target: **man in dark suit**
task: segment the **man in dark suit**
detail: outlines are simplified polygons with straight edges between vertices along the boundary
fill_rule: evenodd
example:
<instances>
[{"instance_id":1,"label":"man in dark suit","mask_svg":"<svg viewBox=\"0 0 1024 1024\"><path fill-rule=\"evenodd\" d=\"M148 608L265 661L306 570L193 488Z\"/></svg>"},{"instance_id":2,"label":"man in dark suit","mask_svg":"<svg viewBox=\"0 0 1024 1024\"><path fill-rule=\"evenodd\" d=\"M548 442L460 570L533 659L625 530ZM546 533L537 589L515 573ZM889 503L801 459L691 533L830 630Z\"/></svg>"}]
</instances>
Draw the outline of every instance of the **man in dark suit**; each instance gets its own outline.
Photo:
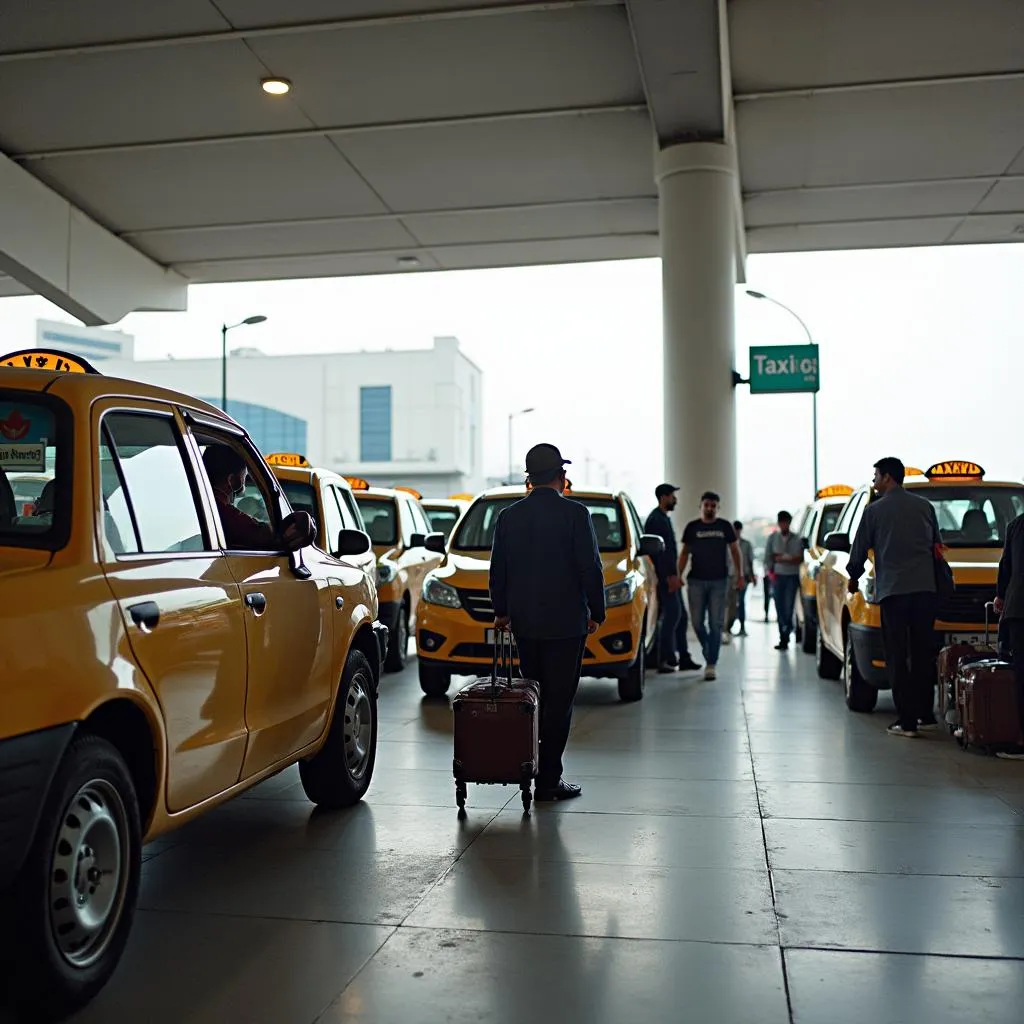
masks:
<instances>
[{"instance_id":1,"label":"man in dark suit","mask_svg":"<svg viewBox=\"0 0 1024 1024\"><path fill-rule=\"evenodd\" d=\"M1008 524L999 568L995 609L1001 616L999 639L1001 653L1008 646L1015 676L1018 712L1022 736L1024 736L1024 516L1019 516ZM1024 761L1024 746L1017 746L1010 750L997 752L998 757Z\"/></svg>"},{"instance_id":2,"label":"man in dark suit","mask_svg":"<svg viewBox=\"0 0 1024 1024\"><path fill-rule=\"evenodd\" d=\"M499 516L494 535L490 567L490 592L498 629L510 629L515 636L523 677L539 681L541 697L539 769L534 791L536 801L564 800L579 796L582 788L562 780L562 758L570 731L573 705L579 682L587 635L595 632L606 616L603 569L592 519L585 506L562 496L566 485L565 461L555 446L542 443L529 450L525 461L531 489L527 497L506 508Z\"/></svg>"}]
</instances>

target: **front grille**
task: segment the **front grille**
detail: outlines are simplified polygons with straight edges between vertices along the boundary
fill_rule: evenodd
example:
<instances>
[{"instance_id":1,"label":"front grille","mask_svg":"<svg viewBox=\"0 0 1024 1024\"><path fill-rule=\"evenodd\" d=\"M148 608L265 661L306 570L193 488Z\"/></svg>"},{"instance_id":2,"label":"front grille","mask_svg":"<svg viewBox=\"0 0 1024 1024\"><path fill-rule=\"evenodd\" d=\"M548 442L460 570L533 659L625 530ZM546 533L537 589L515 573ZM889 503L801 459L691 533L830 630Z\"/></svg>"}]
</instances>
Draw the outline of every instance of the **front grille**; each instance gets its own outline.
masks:
<instances>
[{"instance_id":1,"label":"front grille","mask_svg":"<svg viewBox=\"0 0 1024 1024\"><path fill-rule=\"evenodd\" d=\"M957 584L953 595L940 601L937 616L938 621L955 624L979 624L985 621L985 604L995 599L996 590L994 585L963 585Z\"/></svg>"},{"instance_id":2,"label":"front grille","mask_svg":"<svg viewBox=\"0 0 1024 1024\"><path fill-rule=\"evenodd\" d=\"M485 590L458 589L458 594L463 607L472 618L478 621L492 623L495 617L489 592Z\"/></svg>"}]
</instances>

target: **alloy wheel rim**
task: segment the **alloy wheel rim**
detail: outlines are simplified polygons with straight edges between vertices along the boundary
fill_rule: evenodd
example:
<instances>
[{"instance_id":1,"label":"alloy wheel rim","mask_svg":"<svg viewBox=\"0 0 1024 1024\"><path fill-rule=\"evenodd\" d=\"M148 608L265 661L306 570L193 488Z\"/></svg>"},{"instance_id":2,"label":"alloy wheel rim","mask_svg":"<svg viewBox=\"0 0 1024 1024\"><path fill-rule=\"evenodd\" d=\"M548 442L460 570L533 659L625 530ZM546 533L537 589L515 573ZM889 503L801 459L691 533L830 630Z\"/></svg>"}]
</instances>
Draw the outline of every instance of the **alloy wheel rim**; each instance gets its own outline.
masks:
<instances>
[{"instance_id":1,"label":"alloy wheel rim","mask_svg":"<svg viewBox=\"0 0 1024 1024\"><path fill-rule=\"evenodd\" d=\"M373 719L373 711L368 689L361 674L357 674L352 680L346 696L344 712L344 743L346 766L351 778L357 781L361 780L365 774L370 757Z\"/></svg>"},{"instance_id":2,"label":"alloy wheel rim","mask_svg":"<svg viewBox=\"0 0 1024 1024\"><path fill-rule=\"evenodd\" d=\"M128 838L127 817L123 802L115 787L105 780L96 779L84 784L67 805L57 835L51 862L49 897L50 924L56 945L63 958L73 967L83 969L95 963L108 948L121 917L127 885Z\"/></svg>"}]
</instances>

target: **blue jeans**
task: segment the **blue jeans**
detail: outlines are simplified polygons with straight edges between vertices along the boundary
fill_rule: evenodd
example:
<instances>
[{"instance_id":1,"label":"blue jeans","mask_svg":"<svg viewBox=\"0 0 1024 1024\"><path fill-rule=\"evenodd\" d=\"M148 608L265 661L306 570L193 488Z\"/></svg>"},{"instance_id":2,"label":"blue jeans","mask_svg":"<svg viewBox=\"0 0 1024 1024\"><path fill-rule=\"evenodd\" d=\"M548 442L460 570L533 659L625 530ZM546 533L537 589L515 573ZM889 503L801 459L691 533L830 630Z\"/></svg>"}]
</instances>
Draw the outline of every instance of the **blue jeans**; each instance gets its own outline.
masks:
<instances>
[{"instance_id":1,"label":"blue jeans","mask_svg":"<svg viewBox=\"0 0 1024 1024\"><path fill-rule=\"evenodd\" d=\"M795 602L799 589L799 577L795 575L778 575L773 585L773 592L777 613L780 639L782 643L788 643L793 630Z\"/></svg>"},{"instance_id":2,"label":"blue jeans","mask_svg":"<svg viewBox=\"0 0 1024 1024\"><path fill-rule=\"evenodd\" d=\"M728 579L704 580L690 578L688 582L688 594L691 617L707 666L717 666L724 624Z\"/></svg>"}]
</instances>

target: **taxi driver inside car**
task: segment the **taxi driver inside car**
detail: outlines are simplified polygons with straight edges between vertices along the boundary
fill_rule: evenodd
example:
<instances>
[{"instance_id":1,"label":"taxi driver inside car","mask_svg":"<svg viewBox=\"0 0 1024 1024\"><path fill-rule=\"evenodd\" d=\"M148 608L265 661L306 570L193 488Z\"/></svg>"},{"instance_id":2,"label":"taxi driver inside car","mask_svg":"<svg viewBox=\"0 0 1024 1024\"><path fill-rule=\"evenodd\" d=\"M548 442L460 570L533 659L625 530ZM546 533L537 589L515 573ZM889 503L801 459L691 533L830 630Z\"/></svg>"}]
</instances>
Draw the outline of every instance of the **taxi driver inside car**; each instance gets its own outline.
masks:
<instances>
[{"instance_id":1,"label":"taxi driver inside car","mask_svg":"<svg viewBox=\"0 0 1024 1024\"><path fill-rule=\"evenodd\" d=\"M317 548L309 515L293 512L243 429L221 411L198 399L133 381L105 378L73 356L35 351L0 358L0 549L2 553L0 643L5 665L0 684L0 908L18 943L8 950L0 1006L14 1005L35 1020L63 1017L95 996L114 971L127 943L139 886L143 845L294 763L308 798L322 807L347 806L362 798L372 776L376 746L376 692L386 635L377 622L375 589L365 575ZM237 550L226 513L248 475L261 486L266 546ZM8 474L26 471L26 459L9 460L11 444L37 447L30 469L46 479L30 516L17 506ZM239 454L242 470L234 459L207 475L203 456L222 446ZM35 636L60 637L44 646L25 642ZM82 857L90 862L87 872L73 869Z\"/></svg>"},{"instance_id":2,"label":"taxi driver inside car","mask_svg":"<svg viewBox=\"0 0 1024 1024\"><path fill-rule=\"evenodd\" d=\"M475 675L490 667L495 639L494 614L488 590L489 562L498 515L507 507L527 495L529 487L498 487L480 495L463 516L450 541L443 563L427 575L416 621L416 636L420 685L426 695L439 696L448 690L453 675ZM582 504L591 512L604 569L608 618L588 641L584 656L583 676L617 678L620 698L627 702L643 697L646 660L657 636L657 585L652 559L662 548L662 538L644 535L641 521L629 497L622 493L604 489L577 489L568 483L565 496Z\"/></svg>"},{"instance_id":3,"label":"taxi driver inside car","mask_svg":"<svg viewBox=\"0 0 1024 1024\"><path fill-rule=\"evenodd\" d=\"M934 464L926 472L907 466L904 486L933 503L942 539L943 553L951 568L955 585L952 597L941 599L935 623L937 652L944 642L980 642L985 629L985 606L995 595L998 566L1007 524L1024 510L1024 485L1018 482L986 480L982 466L970 460L949 460ZM869 711L875 707L878 691L889 687L878 605L874 601L874 572L870 557L856 593L849 592L848 562L851 545L865 508L874 497L871 487L862 486L850 497L818 563L817 596L819 626L816 647L818 674L825 678L843 679L850 710Z\"/></svg>"}]
</instances>

